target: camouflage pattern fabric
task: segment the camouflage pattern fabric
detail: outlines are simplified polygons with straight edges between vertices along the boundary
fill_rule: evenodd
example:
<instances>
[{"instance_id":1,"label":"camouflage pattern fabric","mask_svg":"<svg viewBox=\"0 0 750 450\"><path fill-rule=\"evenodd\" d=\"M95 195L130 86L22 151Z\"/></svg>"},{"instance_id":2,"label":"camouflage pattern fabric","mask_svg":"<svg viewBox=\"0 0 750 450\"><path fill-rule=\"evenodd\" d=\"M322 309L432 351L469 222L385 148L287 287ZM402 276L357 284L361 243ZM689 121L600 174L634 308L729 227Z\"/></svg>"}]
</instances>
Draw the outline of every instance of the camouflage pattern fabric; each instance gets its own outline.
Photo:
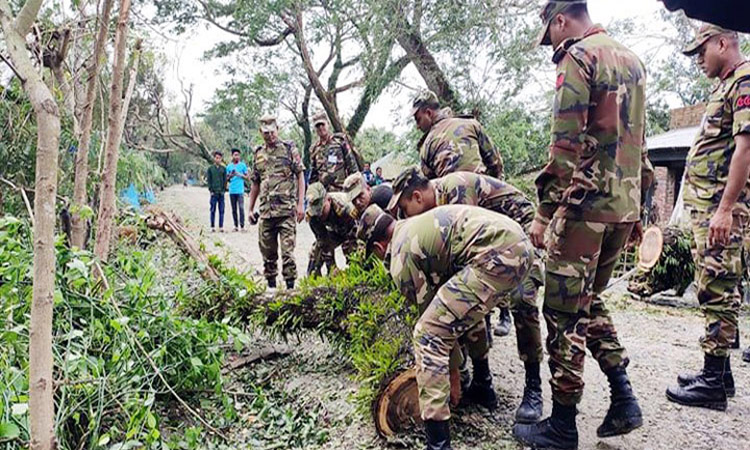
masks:
<instances>
[{"instance_id":1,"label":"camouflage pattern fabric","mask_svg":"<svg viewBox=\"0 0 750 450\"><path fill-rule=\"evenodd\" d=\"M701 211L714 212L718 207L727 183L730 164L736 145L733 138L739 134L750 133L750 62L744 61L733 70L725 79L721 80L711 94L699 132L688 154L686 172L686 187L684 191L684 201L687 206ZM738 196L734 211L746 214L750 213L750 180Z\"/></svg>"},{"instance_id":2,"label":"camouflage pattern fabric","mask_svg":"<svg viewBox=\"0 0 750 450\"><path fill-rule=\"evenodd\" d=\"M335 268L334 250L341 245L345 255L348 256L357 251L358 247L356 239L356 213L353 206L349 203L347 194L342 192L328 193L328 196L331 200L331 208L327 219L323 220L318 216L310 218L310 226L316 238L310 253L310 259L308 267L308 274L314 274L319 275L324 264Z\"/></svg>"},{"instance_id":3,"label":"camouflage pattern fabric","mask_svg":"<svg viewBox=\"0 0 750 450\"><path fill-rule=\"evenodd\" d=\"M342 192L345 179L350 175L358 172L358 165L346 136L340 133L336 133L325 143L318 141L311 150L310 157L311 169L309 183L320 181L329 192Z\"/></svg>"},{"instance_id":4,"label":"camouflage pattern fabric","mask_svg":"<svg viewBox=\"0 0 750 450\"><path fill-rule=\"evenodd\" d=\"M397 286L404 296L420 305L427 305L413 331L421 414L423 419L445 420L450 417L449 401L450 389L449 372L450 356L459 338L474 327L481 327L487 314L505 299L518 294L534 260L531 244L519 225L505 216L476 207L460 205L438 207L412 218L397 222L388 251L390 261L389 270ZM364 225L373 225L378 217L368 209L363 216Z\"/></svg>"},{"instance_id":5,"label":"camouflage pattern fabric","mask_svg":"<svg viewBox=\"0 0 750 450\"><path fill-rule=\"evenodd\" d=\"M297 181L297 175L305 169L299 153L294 143L290 141L284 142L279 140L272 146L259 146L255 151L254 167L251 177L253 183L258 183L260 187L259 196L259 206L260 218L267 219L294 216L296 211L298 190Z\"/></svg>"},{"instance_id":6,"label":"camouflage pattern fabric","mask_svg":"<svg viewBox=\"0 0 750 450\"><path fill-rule=\"evenodd\" d=\"M583 378L585 351L589 349L603 371L621 365L626 367L629 362L626 351L619 341L612 319L599 294L606 288L617 260L632 231L634 223L606 223L574 220L562 217L555 217L550 224L550 234L547 246L547 255L544 305L543 310L548 330L547 341L553 398L562 404L571 405L578 403L582 395L584 385Z\"/></svg>"},{"instance_id":7,"label":"camouflage pattern fabric","mask_svg":"<svg viewBox=\"0 0 750 450\"><path fill-rule=\"evenodd\" d=\"M610 38L600 26L591 27L581 38L568 39L559 46L552 60L558 65L549 161L536 180L539 199L536 220L546 224L555 215L578 220L617 223L635 222L640 219L642 201L653 180L653 169L648 159L645 144L645 97L646 73L643 64L633 52Z\"/></svg>"},{"instance_id":8,"label":"camouflage pattern fabric","mask_svg":"<svg viewBox=\"0 0 750 450\"><path fill-rule=\"evenodd\" d=\"M430 179L442 176L452 172L463 171L482 173L498 178L503 178L503 162L499 151L486 134L478 121L472 118L464 117L452 117L448 108L439 111L436 121L420 141L419 148L422 172Z\"/></svg>"},{"instance_id":9,"label":"camouflage pattern fabric","mask_svg":"<svg viewBox=\"0 0 750 450\"><path fill-rule=\"evenodd\" d=\"M296 265L294 254L294 250L296 242L296 224L294 215L269 218L261 218L259 222L259 246L264 262L264 277L275 279L277 275L278 252L279 246L281 250L282 268L282 275L285 280L295 280L297 276Z\"/></svg>"}]
</instances>

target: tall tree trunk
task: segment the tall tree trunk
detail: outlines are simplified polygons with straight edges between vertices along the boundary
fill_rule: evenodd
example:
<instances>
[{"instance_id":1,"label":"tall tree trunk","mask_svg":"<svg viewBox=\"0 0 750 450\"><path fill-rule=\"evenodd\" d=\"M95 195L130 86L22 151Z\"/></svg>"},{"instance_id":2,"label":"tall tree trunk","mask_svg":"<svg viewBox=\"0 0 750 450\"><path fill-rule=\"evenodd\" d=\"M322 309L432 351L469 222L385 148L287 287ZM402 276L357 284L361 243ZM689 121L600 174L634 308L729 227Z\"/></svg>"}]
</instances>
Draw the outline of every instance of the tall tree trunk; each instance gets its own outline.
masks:
<instances>
[{"instance_id":1,"label":"tall tree trunk","mask_svg":"<svg viewBox=\"0 0 750 450\"><path fill-rule=\"evenodd\" d=\"M94 50L88 70L88 75L86 91L86 97L81 116L81 133L78 148L76 154L74 188L73 198L71 244L79 248L84 248L87 232L86 220L81 217L81 209L87 206L87 183L89 171L89 157L90 142L93 120L93 112L97 91L98 74L108 35L109 21L113 0L104 0L100 20L100 24L95 43Z\"/></svg>"},{"instance_id":2,"label":"tall tree trunk","mask_svg":"<svg viewBox=\"0 0 750 450\"><path fill-rule=\"evenodd\" d=\"M54 422L52 327L55 281L54 229L56 220L55 205L57 186L58 153L60 130L59 110L53 96L31 61L26 45L26 37L39 11L42 0L28 0L14 20L8 0L0 0L0 19L7 51L17 71L22 78L23 86L32 104L35 113L37 128L37 142L34 207L36 216L33 229L34 254L33 267L33 288L29 337L29 388L30 450L53 450L56 446Z\"/></svg>"},{"instance_id":3,"label":"tall tree trunk","mask_svg":"<svg viewBox=\"0 0 750 450\"><path fill-rule=\"evenodd\" d=\"M120 122L124 125L126 121L129 107L137 80L137 76L141 52L142 40L138 39L135 44L132 53L132 58L131 67L129 71L128 82L121 111Z\"/></svg>"},{"instance_id":4,"label":"tall tree trunk","mask_svg":"<svg viewBox=\"0 0 750 450\"><path fill-rule=\"evenodd\" d=\"M102 261L106 261L108 256L116 206L115 202L116 196L115 190L118 158L123 126L121 113L123 101L123 83L126 60L126 52L129 12L131 4L130 0L121 0L120 9L115 37L115 54L113 66L108 123L108 130L104 158L98 215L98 225L94 250L94 254Z\"/></svg>"}]
</instances>

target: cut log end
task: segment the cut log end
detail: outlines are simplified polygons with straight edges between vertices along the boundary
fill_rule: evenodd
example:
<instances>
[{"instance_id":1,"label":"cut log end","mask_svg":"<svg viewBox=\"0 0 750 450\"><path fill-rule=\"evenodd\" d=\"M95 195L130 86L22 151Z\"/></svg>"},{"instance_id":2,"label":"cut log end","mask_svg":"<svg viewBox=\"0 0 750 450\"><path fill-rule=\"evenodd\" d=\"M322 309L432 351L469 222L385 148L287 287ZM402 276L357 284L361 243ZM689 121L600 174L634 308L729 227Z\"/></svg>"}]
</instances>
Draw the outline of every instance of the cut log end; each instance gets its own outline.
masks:
<instances>
[{"instance_id":1,"label":"cut log end","mask_svg":"<svg viewBox=\"0 0 750 450\"><path fill-rule=\"evenodd\" d=\"M390 437L414 427L422 423L419 410L419 398L415 370L409 369L398 374L389 381L373 403L373 415L376 429L379 435L386 438Z\"/></svg>"}]
</instances>

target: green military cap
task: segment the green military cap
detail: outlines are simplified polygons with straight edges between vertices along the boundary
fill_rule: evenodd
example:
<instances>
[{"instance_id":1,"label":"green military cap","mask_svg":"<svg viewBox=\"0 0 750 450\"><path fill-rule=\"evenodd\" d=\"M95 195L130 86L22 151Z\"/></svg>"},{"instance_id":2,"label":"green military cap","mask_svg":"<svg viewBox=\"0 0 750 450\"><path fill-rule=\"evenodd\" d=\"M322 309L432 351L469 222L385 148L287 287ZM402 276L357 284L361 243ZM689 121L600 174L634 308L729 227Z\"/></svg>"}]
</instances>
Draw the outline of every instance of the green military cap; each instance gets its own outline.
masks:
<instances>
[{"instance_id":1,"label":"green military cap","mask_svg":"<svg viewBox=\"0 0 750 450\"><path fill-rule=\"evenodd\" d=\"M347 194L349 202L351 202L355 199L364 191L366 183L364 176L360 173L353 173L346 178L343 184L343 191Z\"/></svg>"},{"instance_id":2,"label":"green military cap","mask_svg":"<svg viewBox=\"0 0 750 450\"><path fill-rule=\"evenodd\" d=\"M306 195L306 198L308 202L308 208L307 213L309 217L317 217L322 213L323 207L327 192L324 186L319 182L315 182L308 187Z\"/></svg>"},{"instance_id":3,"label":"green military cap","mask_svg":"<svg viewBox=\"0 0 750 450\"><path fill-rule=\"evenodd\" d=\"M264 115L258 120L260 125L260 131L265 132L278 131L278 126L276 120L277 120L275 116L271 115Z\"/></svg>"},{"instance_id":4,"label":"green military cap","mask_svg":"<svg viewBox=\"0 0 750 450\"><path fill-rule=\"evenodd\" d=\"M705 23L697 30L695 39L686 47L681 52L687 56L691 56L696 54L700 49L711 37L724 34L732 34L736 35L736 32L729 30L723 28L713 24Z\"/></svg>"},{"instance_id":5,"label":"green military cap","mask_svg":"<svg viewBox=\"0 0 750 450\"><path fill-rule=\"evenodd\" d=\"M552 1L548 1L544 6L540 15L543 25L537 40L537 45L552 45L549 33L549 27L550 23L554 17L561 13L563 13L570 7L574 5L586 4L587 0L570 0L566 1L562 0L554 0Z\"/></svg>"},{"instance_id":6,"label":"green military cap","mask_svg":"<svg viewBox=\"0 0 750 450\"><path fill-rule=\"evenodd\" d=\"M393 195L387 207L388 210L393 212L397 210L400 198L403 191L414 185L416 183L422 183L427 179L416 167L411 167L401 172L393 183Z\"/></svg>"},{"instance_id":7,"label":"green military cap","mask_svg":"<svg viewBox=\"0 0 750 450\"><path fill-rule=\"evenodd\" d=\"M425 107L438 108L440 107L439 101L437 95L433 92L429 90L421 90L415 97L412 103L411 117L420 109Z\"/></svg>"},{"instance_id":8,"label":"green military cap","mask_svg":"<svg viewBox=\"0 0 750 450\"><path fill-rule=\"evenodd\" d=\"M313 122L313 127L315 127L319 124L321 123L328 124L328 120L327 115L325 111L321 110L314 114L312 122Z\"/></svg>"},{"instance_id":9,"label":"green military cap","mask_svg":"<svg viewBox=\"0 0 750 450\"><path fill-rule=\"evenodd\" d=\"M371 243L373 234L378 224L387 215L377 204L371 204L362 214L358 223L357 238L366 243L368 248Z\"/></svg>"}]
</instances>

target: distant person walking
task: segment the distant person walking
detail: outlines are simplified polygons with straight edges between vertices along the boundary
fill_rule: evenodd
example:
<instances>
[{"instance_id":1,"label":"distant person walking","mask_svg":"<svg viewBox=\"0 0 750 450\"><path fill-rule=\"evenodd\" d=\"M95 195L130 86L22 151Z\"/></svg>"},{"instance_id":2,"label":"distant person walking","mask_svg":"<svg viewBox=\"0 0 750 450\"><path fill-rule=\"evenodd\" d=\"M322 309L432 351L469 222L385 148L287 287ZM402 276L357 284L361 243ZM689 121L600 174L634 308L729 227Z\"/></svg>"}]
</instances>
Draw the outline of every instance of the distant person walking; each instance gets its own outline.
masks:
<instances>
[{"instance_id":1,"label":"distant person walking","mask_svg":"<svg viewBox=\"0 0 750 450\"><path fill-rule=\"evenodd\" d=\"M225 211L226 174L226 169L223 163L223 154L219 151L215 151L213 157L215 163L207 169L206 178L207 183L210 194L210 221L211 231L215 233L215 216L218 205L219 219L218 217L219 227L219 231L223 232L224 215Z\"/></svg>"},{"instance_id":2,"label":"distant person walking","mask_svg":"<svg viewBox=\"0 0 750 450\"><path fill-rule=\"evenodd\" d=\"M248 169L245 163L240 161L240 157L241 153L239 149L234 148L232 151L232 162L226 168L226 178L229 182L229 193L234 227L233 231L238 231L238 227L244 231L245 220L244 213L244 202L245 180L249 180L249 174Z\"/></svg>"}]
</instances>

